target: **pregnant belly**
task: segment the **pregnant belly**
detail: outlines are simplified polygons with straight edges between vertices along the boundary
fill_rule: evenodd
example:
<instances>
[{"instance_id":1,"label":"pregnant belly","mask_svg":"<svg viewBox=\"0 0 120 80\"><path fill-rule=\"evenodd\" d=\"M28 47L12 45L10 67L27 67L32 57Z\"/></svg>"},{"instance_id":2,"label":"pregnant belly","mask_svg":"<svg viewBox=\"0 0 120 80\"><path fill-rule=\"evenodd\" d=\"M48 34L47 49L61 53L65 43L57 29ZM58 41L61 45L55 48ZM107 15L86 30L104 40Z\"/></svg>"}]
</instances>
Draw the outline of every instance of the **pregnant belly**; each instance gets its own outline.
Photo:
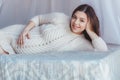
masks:
<instances>
[{"instance_id":1,"label":"pregnant belly","mask_svg":"<svg viewBox=\"0 0 120 80\"><path fill-rule=\"evenodd\" d=\"M46 41L41 38L35 38L33 39L27 39L24 41L24 45L21 46L16 43L16 41L12 41L12 46L16 53L34 53L41 52L45 51L43 46L44 46L48 43L44 42ZM42 49L42 47L43 47L43 48Z\"/></svg>"}]
</instances>

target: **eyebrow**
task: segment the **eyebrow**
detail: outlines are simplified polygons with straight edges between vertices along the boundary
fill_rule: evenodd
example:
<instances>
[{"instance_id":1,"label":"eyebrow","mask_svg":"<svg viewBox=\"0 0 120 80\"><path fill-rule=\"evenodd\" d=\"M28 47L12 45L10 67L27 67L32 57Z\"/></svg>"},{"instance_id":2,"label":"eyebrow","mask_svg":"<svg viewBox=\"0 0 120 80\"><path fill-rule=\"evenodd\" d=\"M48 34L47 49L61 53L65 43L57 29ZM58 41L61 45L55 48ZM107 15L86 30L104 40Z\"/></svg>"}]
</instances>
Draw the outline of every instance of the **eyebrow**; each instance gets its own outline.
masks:
<instances>
[{"instance_id":1,"label":"eyebrow","mask_svg":"<svg viewBox=\"0 0 120 80\"><path fill-rule=\"evenodd\" d=\"M80 19L85 20L85 18L81 17L80 18ZM75 14L71 17L75 16L76 18L77 16Z\"/></svg>"},{"instance_id":2,"label":"eyebrow","mask_svg":"<svg viewBox=\"0 0 120 80\"><path fill-rule=\"evenodd\" d=\"M85 20L85 18L81 18L81 17L79 18Z\"/></svg>"}]
</instances>

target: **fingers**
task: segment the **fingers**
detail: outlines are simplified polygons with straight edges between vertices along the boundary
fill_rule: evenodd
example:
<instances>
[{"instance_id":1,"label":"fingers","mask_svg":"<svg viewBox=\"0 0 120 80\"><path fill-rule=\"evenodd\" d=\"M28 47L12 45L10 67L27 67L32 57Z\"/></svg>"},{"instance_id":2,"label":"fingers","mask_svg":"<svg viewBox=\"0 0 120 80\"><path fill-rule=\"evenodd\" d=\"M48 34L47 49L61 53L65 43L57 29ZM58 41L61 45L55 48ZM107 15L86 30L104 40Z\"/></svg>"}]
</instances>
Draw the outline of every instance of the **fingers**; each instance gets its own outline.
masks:
<instances>
[{"instance_id":1,"label":"fingers","mask_svg":"<svg viewBox=\"0 0 120 80\"><path fill-rule=\"evenodd\" d=\"M21 33L17 41L17 43L21 48L24 44L24 42L25 38L30 39L30 34L28 32L24 32L22 33Z\"/></svg>"},{"instance_id":2,"label":"fingers","mask_svg":"<svg viewBox=\"0 0 120 80\"><path fill-rule=\"evenodd\" d=\"M29 33L26 35L27 39L30 39L30 34Z\"/></svg>"},{"instance_id":3,"label":"fingers","mask_svg":"<svg viewBox=\"0 0 120 80\"><path fill-rule=\"evenodd\" d=\"M89 31L93 31L93 28L90 22L90 20L89 20L86 25L86 30Z\"/></svg>"},{"instance_id":4,"label":"fingers","mask_svg":"<svg viewBox=\"0 0 120 80\"><path fill-rule=\"evenodd\" d=\"M24 36L21 34L18 39L17 42L17 43L21 48L23 44L24 46Z\"/></svg>"}]
</instances>

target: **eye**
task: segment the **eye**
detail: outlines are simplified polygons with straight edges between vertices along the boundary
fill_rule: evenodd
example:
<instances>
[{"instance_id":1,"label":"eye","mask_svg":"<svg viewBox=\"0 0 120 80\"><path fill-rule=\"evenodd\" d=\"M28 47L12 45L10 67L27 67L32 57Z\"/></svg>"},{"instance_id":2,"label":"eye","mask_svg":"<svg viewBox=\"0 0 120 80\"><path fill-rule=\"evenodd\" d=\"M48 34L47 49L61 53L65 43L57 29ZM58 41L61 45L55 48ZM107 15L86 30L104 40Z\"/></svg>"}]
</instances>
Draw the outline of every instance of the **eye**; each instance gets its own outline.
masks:
<instances>
[{"instance_id":1,"label":"eye","mask_svg":"<svg viewBox=\"0 0 120 80\"><path fill-rule=\"evenodd\" d=\"M84 22L84 20L79 20L82 22Z\"/></svg>"},{"instance_id":2,"label":"eye","mask_svg":"<svg viewBox=\"0 0 120 80\"><path fill-rule=\"evenodd\" d=\"M71 17L74 19L78 18L74 15Z\"/></svg>"}]
</instances>

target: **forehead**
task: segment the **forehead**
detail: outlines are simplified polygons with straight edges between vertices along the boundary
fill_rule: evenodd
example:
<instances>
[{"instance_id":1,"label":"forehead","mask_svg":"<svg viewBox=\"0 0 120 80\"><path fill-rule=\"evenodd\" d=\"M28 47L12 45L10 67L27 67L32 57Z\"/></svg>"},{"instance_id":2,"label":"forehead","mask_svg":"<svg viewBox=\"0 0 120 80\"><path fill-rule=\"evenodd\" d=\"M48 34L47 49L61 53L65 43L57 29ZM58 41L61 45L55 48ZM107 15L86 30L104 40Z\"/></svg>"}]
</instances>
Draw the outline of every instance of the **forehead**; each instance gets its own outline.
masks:
<instances>
[{"instance_id":1,"label":"forehead","mask_svg":"<svg viewBox=\"0 0 120 80\"><path fill-rule=\"evenodd\" d=\"M77 11L73 14L77 17L80 18L87 19L87 17L86 13L85 13L81 11Z\"/></svg>"}]
</instances>

